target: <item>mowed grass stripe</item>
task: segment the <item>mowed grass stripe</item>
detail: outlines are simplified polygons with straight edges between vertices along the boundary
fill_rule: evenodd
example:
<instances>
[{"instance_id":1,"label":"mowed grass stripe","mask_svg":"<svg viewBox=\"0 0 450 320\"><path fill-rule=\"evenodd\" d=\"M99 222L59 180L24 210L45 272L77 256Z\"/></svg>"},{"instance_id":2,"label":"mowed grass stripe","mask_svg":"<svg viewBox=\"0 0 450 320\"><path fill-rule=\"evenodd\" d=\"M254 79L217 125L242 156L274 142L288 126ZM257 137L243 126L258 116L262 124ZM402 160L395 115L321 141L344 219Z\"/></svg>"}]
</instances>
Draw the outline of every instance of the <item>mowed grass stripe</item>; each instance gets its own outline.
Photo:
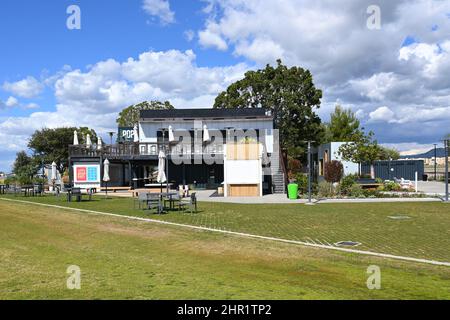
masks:
<instances>
[{"instance_id":1,"label":"mowed grass stripe","mask_svg":"<svg viewBox=\"0 0 450 320\"><path fill-rule=\"evenodd\" d=\"M450 299L450 268L403 262L316 249L256 239L240 238L197 230L188 230L168 225L151 224L110 216L75 214L63 209L0 201L0 299ZM67 267L73 264L80 265L82 272L82 290L76 291L66 290ZM366 286L367 275L366 268L373 264L379 265L382 271L382 290L368 290Z\"/></svg>"},{"instance_id":2,"label":"mowed grass stripe","mask_svg":"<svg viewBox=\"0 0 450 320\"><path fill-rule=\"evenodd\" d=\"M375 256L380 257L400 260L435 265L450 267L450 262L440 261L410 257L384 253L345 248L321 244L320 241L316 242L311 238L312 242L307 241L305 242L280 238L271 237L233 231L224 230L207 227L184 224L140 217L132 216L128 216L105 212L75 208L25 201L21 200L1 199L2 200L27 204L44 206L62 209L66 209L94 214L123 218L147 222L156 223L180 227L206 231L222 233L241 237L261 239L286 243L313 247L318 248L358 254Z\"/></svg>"}]
</instances>

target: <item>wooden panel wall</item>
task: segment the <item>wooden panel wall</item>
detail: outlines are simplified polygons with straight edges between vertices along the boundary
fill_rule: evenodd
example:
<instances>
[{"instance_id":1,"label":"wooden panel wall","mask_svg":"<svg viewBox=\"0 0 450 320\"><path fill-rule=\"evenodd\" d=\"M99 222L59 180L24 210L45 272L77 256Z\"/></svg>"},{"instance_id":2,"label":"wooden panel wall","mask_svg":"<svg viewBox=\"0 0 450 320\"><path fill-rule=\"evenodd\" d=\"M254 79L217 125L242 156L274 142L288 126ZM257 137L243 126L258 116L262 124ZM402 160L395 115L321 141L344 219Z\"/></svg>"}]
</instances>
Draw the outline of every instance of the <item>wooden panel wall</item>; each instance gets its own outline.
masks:
<instances>
[{"instance_id":1,"label":"wooden panel wall","mask_svg":"<svg viewBox=\"0 0 450 320\"><path fill-rule=\"evenodd\" d=\"M259 190L260 189L258 184L250 185L238 184L240 185L234 184L228 186L228 196L235 197L257 197L260 195Z\"/></svg>"},{"instance_id":2,"label":"wooden panel wall","mask_svg":"<svg viewBox=\"0 0 450 320\"><path fill-rule=\"evenodd\" d=\"M258 160L260 156L260 145L255 143L243 144L238 144L240 143L236 144L227 144L227 160Z\"/></svg>"}]
</instances>

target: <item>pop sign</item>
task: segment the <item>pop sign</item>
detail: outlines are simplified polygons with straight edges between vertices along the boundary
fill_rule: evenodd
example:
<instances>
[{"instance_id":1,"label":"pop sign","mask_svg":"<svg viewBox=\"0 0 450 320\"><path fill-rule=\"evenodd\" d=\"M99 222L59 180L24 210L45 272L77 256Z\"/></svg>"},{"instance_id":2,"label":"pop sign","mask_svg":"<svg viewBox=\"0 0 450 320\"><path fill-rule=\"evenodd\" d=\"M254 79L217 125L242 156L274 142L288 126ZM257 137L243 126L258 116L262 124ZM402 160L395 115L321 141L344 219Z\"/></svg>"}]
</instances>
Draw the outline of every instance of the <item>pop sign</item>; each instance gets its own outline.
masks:
<instances>
[{"instance_id":1,"label":"pop sign","mask_svg":"<svg viewBox=\"0 0 450 320\"><path fill-rule=\"evenodd\" d=\"M119 127L118 136L118 141L121 142L133 142L134 140L134 128L132 127Z\"/></svg>"}]
</instances>

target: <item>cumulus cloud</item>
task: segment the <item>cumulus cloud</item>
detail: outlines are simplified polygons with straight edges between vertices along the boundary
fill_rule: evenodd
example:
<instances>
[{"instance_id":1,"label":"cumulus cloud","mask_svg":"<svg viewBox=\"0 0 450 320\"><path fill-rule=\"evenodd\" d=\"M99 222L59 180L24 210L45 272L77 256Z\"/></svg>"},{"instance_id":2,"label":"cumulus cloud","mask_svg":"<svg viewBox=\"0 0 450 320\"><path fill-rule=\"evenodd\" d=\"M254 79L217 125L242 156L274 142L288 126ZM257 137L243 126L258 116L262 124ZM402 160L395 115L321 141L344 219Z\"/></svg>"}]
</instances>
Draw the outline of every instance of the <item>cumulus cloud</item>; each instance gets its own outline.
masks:
<instances>
[{"instance_id":1,"label":"cumulus cloud","mask_svg":"<svg viewBox=\"0 0 450 320\"><path fill-rule=\"evenodd\" d=\"M161 52L148 51L143 53L136 58L130 58L124 61L117 61L113 59L98 62L86 70L68 70L52 80L54 92L57 101L56 110L52 112L35 112L25 117L13 117L0 121L0 131L3 135L0 140L0 149L11 150L17 150L25 147L30 134L44 126L52 128L64 126L89 126L101 133L105 133L114 129L117 116L122 109L130 105L146 100L170 100L176 108L191 108L212 107L215 97L231 83L241 78L248 69L247 65L243 63L226 67L199 67L196 63L196 55L190 50L183 52L175 50ZM37 108L38 104L30 103L27 108Z\"/></svg>"},{"instance_id":2,"label":"cumulus cloud","mask_svg":"<svg viewBox=\"0 0 450 320\"><path fill-rule=\"evenodd\" d=\"M153 17L157 17L162 24L169 24L175 22L175 14L170 8L170 4L168 0L144 0L142 5L145 12Z\"/></svg>"},{"instance_id":3,"label":"cumulus cloud","mask_svg":"<svg viewBox=\"0 0 450 320\"><path fill-rule=\"evenodd\" d=\"M5 105L8 107L12 107L17 106L19 102L15 97L11 96L6 100Z\"/></svg>"},{"instance_id":4,"label":"cumulus cloud","mask_svg":"<svg viewBox=\"0 0 450 320\"><path fill-rule=\"evenodd\" d=\"M322 0L316 1L298 0L268 1L250 0L209 0L203 10L207 17L199 35L207 35L206 39L198 39L203 46L232 51L235 55L254 61L261 66L281 58L287 65L298 65L311 70L316 84L324 92L323 107L318 112L326 122L336 100L353 109L361 119L364 125L375 131L379 139L387 142L420 140L424 142L434 142L444 129L449 127L448 116L443 115L450 105L450 76L450 43L448 39L450 2L420 0L378 1L382 18L380 30L368 30L367 25L367 8L374 3L370 0L354 1L342 1ZM424 127L420 137L409 129L419 126ZM406 37L415 41L405 42Z\"/></svg>"},{"instance_id":5,"label":"cumulus cloud","mask_svg":"<svg viewBox=\"0 0 450 320\"><path fill-rule=\"evenodd\" d=\"M20 97L28 98L32 98L37 96L44 90L44 85L35 78L31 76L27 76L29 77L16 82L5 82L3 85L3 90L10 92Z\"/></svg>"}]
</instances>

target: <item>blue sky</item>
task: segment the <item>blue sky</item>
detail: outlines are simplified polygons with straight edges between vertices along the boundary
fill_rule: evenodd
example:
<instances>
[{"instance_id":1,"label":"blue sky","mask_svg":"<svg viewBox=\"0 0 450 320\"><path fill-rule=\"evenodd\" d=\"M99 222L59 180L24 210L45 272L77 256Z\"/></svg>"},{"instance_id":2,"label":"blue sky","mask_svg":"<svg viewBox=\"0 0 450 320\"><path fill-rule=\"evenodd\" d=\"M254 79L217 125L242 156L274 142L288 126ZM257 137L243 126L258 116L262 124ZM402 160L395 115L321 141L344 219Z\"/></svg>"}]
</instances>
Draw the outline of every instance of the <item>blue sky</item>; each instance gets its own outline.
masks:
<instances>
[{"instance_id":1,"label":"blue sky","mask_svg":"<svg viewBox=\"0 0 450 320\"><path fill-rule=\"evenodd\" d=\"M316 1L296 0L275 1L241 0L57 0L3 0L0 4L0 38L2 42L0 53L0 171L9 171L15 153L26 148L27 139L35 129L68 125L88 125L103 134L115 127L114 120L120 110L130 104L145 100L170 100L177 108L198 107L211 107L216 95L248 70L258 68L281 57L286 64L307 67L313 74L316 85L325 92L319 114L325 122L336 103L352 109L366 128L374 130L379 141L403 151L417 152L426 150L450 131L450 77L450 1L413 0L409 1L377 1L381 12L380 29L372 30L367 27L369 0L340 2L325 0ZM70 30L66 27L67 9L71 5L78 5L81 11L81 30Z\"/></svg>"}]
</instances>

